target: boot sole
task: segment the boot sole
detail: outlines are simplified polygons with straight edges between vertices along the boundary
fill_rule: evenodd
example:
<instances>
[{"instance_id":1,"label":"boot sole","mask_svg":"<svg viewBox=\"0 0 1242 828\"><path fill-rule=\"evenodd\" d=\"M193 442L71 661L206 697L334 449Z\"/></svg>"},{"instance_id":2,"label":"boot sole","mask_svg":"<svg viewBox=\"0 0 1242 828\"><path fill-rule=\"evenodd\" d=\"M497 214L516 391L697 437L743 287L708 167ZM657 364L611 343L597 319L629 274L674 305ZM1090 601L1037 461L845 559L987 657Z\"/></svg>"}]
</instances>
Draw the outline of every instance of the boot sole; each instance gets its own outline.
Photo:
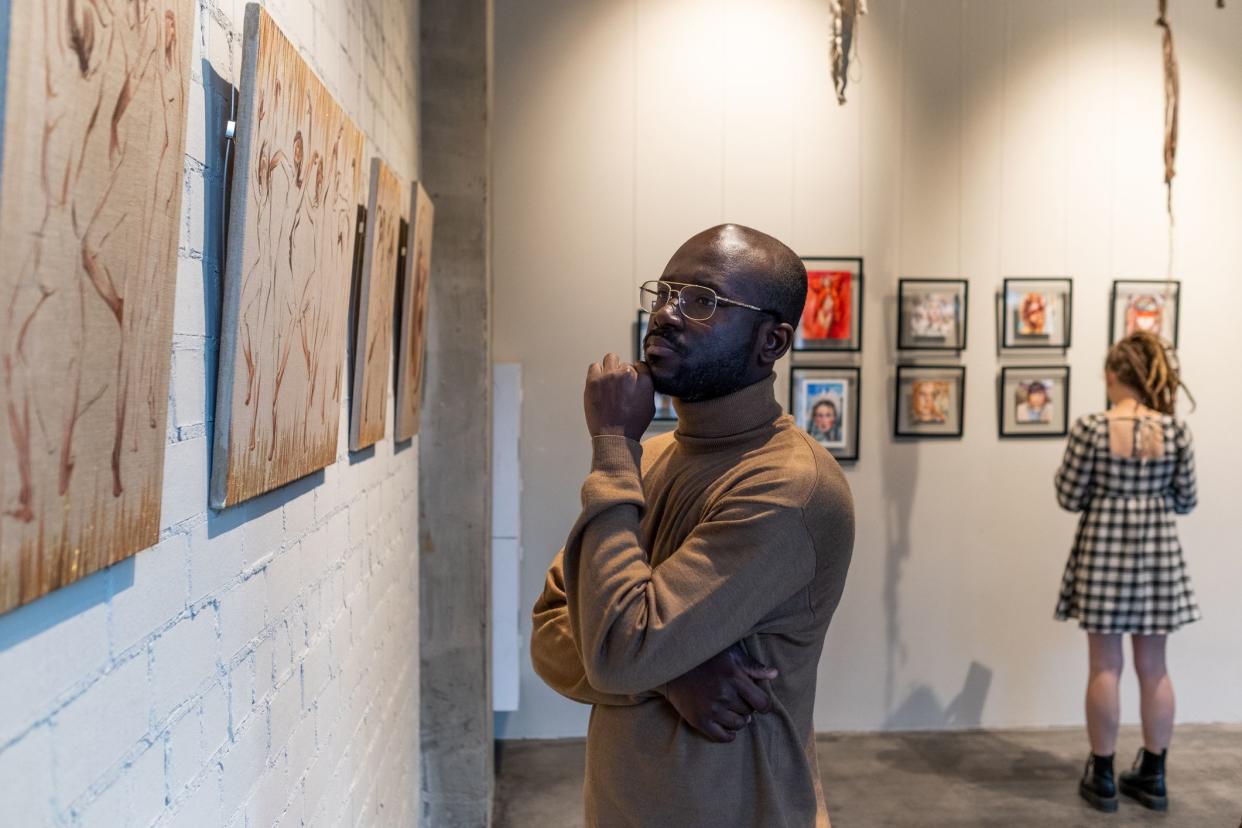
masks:
<instances>
[{"instance_id":1,"label":"boot sole","mask_svg":"<svg viewBox=\"0 0 1242 828\"><path fill-rule=\"evenodd\" d=\"M1080 783L1079 792L1080 796L1090 804L1094 809L1107 813L1113 813L1118 810L1119 804L1117 797L1103 797L1097 794L1084 785Z\"/></svg>"},{"instance_id":2,"label":"boot sole","mask_svg":"<svg viewBox=\"0 0 1242 828\"><path fill-rule=\"evenodd\" d=\"M1127 784L1123 782L1119 786L1121 793L1133 799L1148 809L1156 811L1167 811L1168 807L1168 800L1167 796L1156 796L1148 793L1139 788Z\"/></svg>"}]
</instances>

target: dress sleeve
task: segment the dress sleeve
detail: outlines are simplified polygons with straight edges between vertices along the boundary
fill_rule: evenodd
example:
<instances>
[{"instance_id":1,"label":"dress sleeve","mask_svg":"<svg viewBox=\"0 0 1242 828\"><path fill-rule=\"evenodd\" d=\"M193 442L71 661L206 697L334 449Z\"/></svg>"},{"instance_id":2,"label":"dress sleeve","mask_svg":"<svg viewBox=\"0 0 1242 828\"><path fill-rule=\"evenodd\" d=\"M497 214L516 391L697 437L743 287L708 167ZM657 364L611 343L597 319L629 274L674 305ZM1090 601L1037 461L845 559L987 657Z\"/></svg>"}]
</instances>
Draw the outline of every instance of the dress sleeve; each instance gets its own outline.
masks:
<instances>
[{"instance_id":1,"label":"dress sleeve","mask_svg":"<svg viewBox=\"0 0 1242 828\"><path fill-rule=\"evenodd\" d=\"M657 692L628 695L601 692L592 686L588 680L570 626L564 586L563 549L555 557L548 571L544 589L533 610L531 648L532 663L537 674L554 690L564 696L580 703L616 706L631 706L658 696Z\"/></svg>"},{"instance_id":2,"label":"dress sleeve","mask_svg":"<svg viewBox=\"0 0 1242 828\"><path fill-rule=\"evenodd\" d=\"M791 504L788 483L765 475L752 475L719 500L674 553L653 569L640 542L639 525L645 506L639 468L640 445L617 437L596 437L592 470L583 487L583 511L566 544L564 555L565 593L573 638L578 644L587 681L596 689L615 694L629 694L660 687L750 634L764 617L810 583L817 568L815 550L799 504Z\"/></svg>"},{"instance_id":3,"label":"dress sleeve","mask_svg":"<svg viewBox=\"0 0 1242 828\"><path fill-rule=\"evenodd\" d=\"M1172 486L1173 509L1178 514L1189 514L1197 506L1197 487L1193 441L1188 425L1178 422L1176 441L1177 461Z\"/></svg>"},{"instance_id":4,"label":"dress sleeve","mask_svg":"<svg viewBox=\"0 0 1242 828\"><path fill-rule=\"evenodd\" d=\"M1072 512L1082 512L1090 500L1092 492L1092 473L1094 462L1093 427L1091 420L1087 418L1080 418L1073 426L1062 462L1055 478L1055 482L1058 501L1062 508Z\"/></svg>"}]
</instances>

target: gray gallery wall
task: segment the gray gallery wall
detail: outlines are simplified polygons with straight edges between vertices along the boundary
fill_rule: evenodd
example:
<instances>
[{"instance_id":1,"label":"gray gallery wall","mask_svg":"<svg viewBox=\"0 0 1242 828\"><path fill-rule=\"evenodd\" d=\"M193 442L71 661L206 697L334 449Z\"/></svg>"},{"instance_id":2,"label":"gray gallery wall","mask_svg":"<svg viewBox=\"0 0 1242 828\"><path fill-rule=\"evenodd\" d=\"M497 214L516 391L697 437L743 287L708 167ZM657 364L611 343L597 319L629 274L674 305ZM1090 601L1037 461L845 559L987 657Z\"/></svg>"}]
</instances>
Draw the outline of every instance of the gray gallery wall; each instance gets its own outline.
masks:
<instances>
[{"instance_id":1,"label":"gray gallery wall","mask_svg":"<svg viewBox=\"0 0 1242 828\"><path fill-rule=\"evenodd\" d=\"M1055 506L1051 481L1063 443L997 439L994 295L1006 275L1069 275L1075 278L1072 412L1099 409L1111 279L1164 277L1168 241L1161 167L1162 81L1154 5L1063 0L912 0L870 3L847 107L838 107L829 85L828 4L817 0L632 0L503 2L496 5L495 234L495 359L522 363L522 549L520 630L528 641L529 614L548 563L577 515L578 489L589 462L579 386L587 364L608 350L630 354L635 284L658 275L675 246L698 229L729 219L768 230L805 254L865 256L867 271L860 462L846 472L857 499L860 529L851 576L822 660L815 722L822 729L1072 725L1080 722L1086 637L1050 618L1075 520ZM1175 6L1183 94L1175 273L1184 283L1182 347L1186 376L1200 403L1189 419L1199 441L1202 506L1182 527L1204 618L1172 641L1171 662L1183 721L1242 721L1239 584L1242 568L1230 502L1240 479L1235 414L1242 409L1242 388L1230 375L1242 221L1242 10L1203 2ZM967 277L971 290L965 435L961 441L894 444L891 433L896 281L904 276ZM524 658L519 711L497 716L498 738L584 734L587 711L544 688ZM1136 719L1136 688L1127 680L1123 715ZM788 365L781 366L778 393L785 395ZM1004 363L1063 361L1055 355Z\"/></svg>"},{"instance_id":2,"label":"gray gallery wall","mask_svg":"<svg viewBox=\"0 0 1242 828\"><path fill-rule=\"evenodd\" d=\"M136 556L0 617L0 823L7 825L165 825L413 824L420 809L418 612L418 441L394 448L391 429L372 452L347 452L348 399L342 400L337 459L322 472L219 513L206 507L220 313L222 142L230 87L239 83L244 2L237 0L196 0L181 244L179 253L160 543ZM418 5L400 0L269 0L267 9L366 136L366 153L379 153L408 181L418 173Z\"/></svg>"}]
</instances>

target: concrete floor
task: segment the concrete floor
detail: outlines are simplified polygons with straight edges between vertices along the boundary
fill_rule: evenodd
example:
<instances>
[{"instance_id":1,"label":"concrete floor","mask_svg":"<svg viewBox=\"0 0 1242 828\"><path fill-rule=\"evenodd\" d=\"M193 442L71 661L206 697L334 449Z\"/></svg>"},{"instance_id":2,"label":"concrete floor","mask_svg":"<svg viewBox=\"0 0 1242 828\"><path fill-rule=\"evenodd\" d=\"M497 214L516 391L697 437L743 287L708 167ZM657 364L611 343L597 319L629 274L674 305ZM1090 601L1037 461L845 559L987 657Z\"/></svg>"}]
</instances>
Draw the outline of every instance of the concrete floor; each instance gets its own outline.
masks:
<instances>
[{"instance_id":1,"label":"concrete floor","mask_svg":"<svg viewBox=\"0 0 1242 828\"><path fill-rule=\"evenodd\" d=\"M1003 826L1007 828L1059 828L1154 825L1193 828L1242 828L1242 725L1179 726L1169 761L1170 811L1156 814L1123 797L1118 814L1095 813L1077 797L1076 788L1087 753L1084 733L1077 729L820 735L818 755L833 828L868 828L875 826ZM498 748L495 823L499 828L577 828L583 826L581 793L584 743L580 740L502 742ZM1137 728L1123 728L1118 751L1118 768L1127 767L1141 742Z\"/></svg>"}]
</instances>

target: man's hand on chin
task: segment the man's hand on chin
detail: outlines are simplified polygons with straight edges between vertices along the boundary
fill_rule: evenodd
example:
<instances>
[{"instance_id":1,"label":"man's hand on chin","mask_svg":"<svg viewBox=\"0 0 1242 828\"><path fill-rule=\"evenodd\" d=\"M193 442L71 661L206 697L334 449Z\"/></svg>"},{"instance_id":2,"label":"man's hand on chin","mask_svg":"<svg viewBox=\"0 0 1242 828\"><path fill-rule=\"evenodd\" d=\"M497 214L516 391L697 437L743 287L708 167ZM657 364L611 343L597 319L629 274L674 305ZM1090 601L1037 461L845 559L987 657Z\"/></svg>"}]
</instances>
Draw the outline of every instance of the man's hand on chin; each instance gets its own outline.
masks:
<instances>
[{"instance_id":1,"label":"man's hand on chin","mask_svg":"<svg viewBox=\"0 0 1242 828\"><path fill-rule=\"evenodd\" d=\"M623 363L617 355L609 353L599 362L592 364L588 371L584 394L584 405L587 427L592 437L610 435L623 436L636 441L640 440L650 424L655 414L654 393L650 372L646 363Z\"/></svg>"},{"instance_id":2,"label":"man's hand on chin","mask_svg":"<svg viewBox=\"0 0 1242 828\"><path fill-rule=\"evenodd\" d=\"M732 742L738 731L750 724L753 713L767 713L771 708L771 698L756 682L777 678L777 670L767 667L750 657L738 643L671 682L665 687L665 696L685 722L713 742Z\"/></svg>"}]
</instances>

